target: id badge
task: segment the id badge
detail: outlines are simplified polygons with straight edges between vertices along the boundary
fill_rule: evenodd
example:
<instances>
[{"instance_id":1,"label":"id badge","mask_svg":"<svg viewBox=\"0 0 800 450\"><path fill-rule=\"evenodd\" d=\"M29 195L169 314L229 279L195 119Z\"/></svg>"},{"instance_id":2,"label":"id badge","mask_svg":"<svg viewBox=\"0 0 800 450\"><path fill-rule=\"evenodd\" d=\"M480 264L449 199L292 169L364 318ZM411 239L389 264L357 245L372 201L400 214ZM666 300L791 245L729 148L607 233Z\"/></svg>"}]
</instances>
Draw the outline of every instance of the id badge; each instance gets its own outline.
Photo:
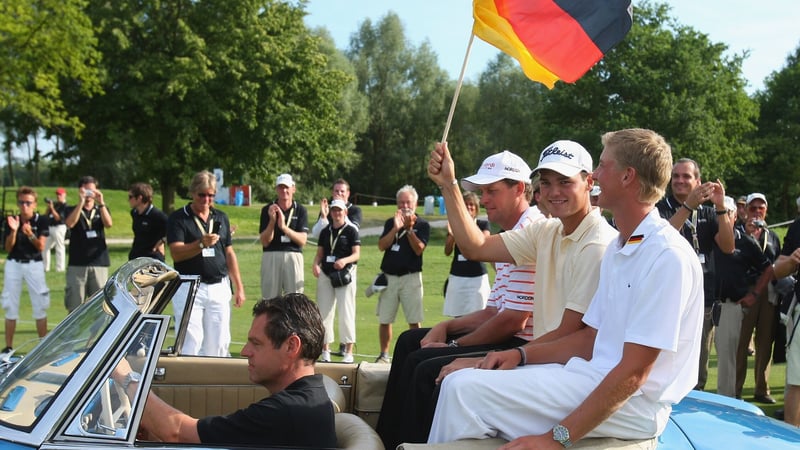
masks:
<instances>
[{"instance_id":1,"label":"id badge","mask_svg":"<svg viewBox=\"0 0 800 450\"><path fill-rule=\"evenodd\" d=\"M87 230L86 233L86 238L89 239L93 239L98 237L97 231L95 230Z\"/></svg>"},{"instance_id":2,"label":"id badge","mask_svg":"<svg viewBox=\"0 0 800 450\"><path fill-rule=\"evenodd\" d=\"M462 254L458 254L457 259L457 261L461 262L465 262L468 261L466 257L465 258Z\"/></svg>"},{"instance_id":3,"label":"id badge","mask_svg":"<svg viewBox=\"0 0 800 450\"><path fill-rule=\"evenodd\" d=\"M330 255L326 257L326 262L329 263L334 263L336 261L336 257L334 255Z\"/></svg>"},{"instance_id":4,"label":"id badge","mask_svg":"<svg viewBox=\"0 0 800 450\"><path fill-rule=\"evenodd\" d=\"M395 252L399 252L400 248L399 244L393 244L391 247L391 251Z\"/></svg>"},{"instance_id":5,"label":"id badge","mask_svg":"<svg viewBox=\"0 0 800 450\"><path fill-rule=\"evenodd\" d=\"M280 238L280 242L283 243L290 243L291 241L289 237L285 235L282 235Z\"/></svg>"},{"instance_id":6,"label":"id badge","mask_svg":"<svg viewBox=\"0 0 800 450\"><path fill-rule=\"evenodd\" d=\"M701 264L705 264L706 263L705 254L699 252L698 257Z\"/></svg>"},{"instance_id":7,"label":"id badge","mask_svg":"<svg viewBox=\"0 0 800 450\"><path fill-rule=\"evenodd\" d=\"M215 248L211 247L213 248L206 248L202 249L202 257L207 258L211 258L215 257Z\"/></svg>"}]
</instances>

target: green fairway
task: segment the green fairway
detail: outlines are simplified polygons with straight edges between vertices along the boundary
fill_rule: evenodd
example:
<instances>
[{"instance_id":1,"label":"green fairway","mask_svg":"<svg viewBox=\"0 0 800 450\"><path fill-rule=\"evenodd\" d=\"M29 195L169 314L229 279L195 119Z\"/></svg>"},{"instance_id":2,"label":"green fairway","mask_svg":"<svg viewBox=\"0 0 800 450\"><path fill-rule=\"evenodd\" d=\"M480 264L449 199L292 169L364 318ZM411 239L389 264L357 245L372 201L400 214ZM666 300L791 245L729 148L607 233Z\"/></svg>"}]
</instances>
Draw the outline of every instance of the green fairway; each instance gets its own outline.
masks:
<instances>
[{"instance_id":1,"label":"green fairway","mask_svg":"<svg viewBox=\"0 0 800 450\"><path fill-rule=\"evenodd\" d=\"M231 325L232 337L231 354L238 355L245 341L251 320L251 307L260 295L260 270L262 249L257 237L261 205L246 207L220 206L230 217L232 225L237 227L234 244L248 301L245 307L233 310ZM357 326L356 361L373 361L378 353L378 326L375 314L376 296L368 298L364 295L365 289L379 270L382 254L377 247L377 236L362 238L361 260L358 265ZM425 321L422 326L430 326L444 319L442 312L443 300L442 287L449 270L450 258L445 256L443 250L445 231L434 227L425 255L423 272ZM111 208L114 226L106 232L109 240L132 239L131 225L126 191L104 191L106 202ZM47 272L47 282L52 294L48 320L51 328L65 317L66 311L63 304L65 280L64 273ZM21 303L21 317L15 338L15 347L19 347L24 341L36 339L28 294L25 286ZM785 381L785 364L773 365L770 377L772 396L779 402L775 405L760 405L770 416L775 409L783 406L783 393ZM364 215L363 228L379 226L394 213L395 207L391 205L374 207L362 204ZM314 300L316 292L316 281L311 272L310 265L317 247L309 242L304 251L306 294ZM112 272L126 261L129 245L113 243L110 247ZM753 391L752 358L749 358L750 368L743 395L745 400L752 400ZM716 357L712 350L711 363L707 385L711 391L716 385ZM407 327L403 314L399 311L394 331L394 338ZM317 218L318 206L308 206L310 227ZM40 200L53 188L40 189ZM442 215L423 216L430 220L442 220ZM68 188L71 201L75 194L75 188ZM179 200L176 205L183 206L187 201ZM168 255L167 262L172 263Z\"/></svg>"}]
</instances>

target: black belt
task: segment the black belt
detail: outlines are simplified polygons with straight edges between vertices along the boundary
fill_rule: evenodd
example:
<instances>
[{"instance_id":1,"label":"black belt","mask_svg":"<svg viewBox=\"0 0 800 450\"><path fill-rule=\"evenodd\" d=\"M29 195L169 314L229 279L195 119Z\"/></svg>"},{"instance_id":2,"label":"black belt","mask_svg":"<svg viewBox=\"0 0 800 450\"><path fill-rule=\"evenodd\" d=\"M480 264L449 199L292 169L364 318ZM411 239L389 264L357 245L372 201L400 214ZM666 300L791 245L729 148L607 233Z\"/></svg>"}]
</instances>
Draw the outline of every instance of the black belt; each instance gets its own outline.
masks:
<instances>
[{"instance_id":1,"label":"black belt","mask_svg":"<svg viewBox=\"0 0 800 450\"><path fill-rule=\"evenodd\" d=\"M410 274L420 272L418 271L403 271L401 272L396 273L384 272L388 275L397 276L402 276Z\"/></svg>"},{"instance_id":2,"label":"black belt","mask_svg":"<svg viewBox=\"0 0 800 450\"><path fill-rule=\"evenodd\" d=\"M221 282L222 281L222 277L210 278L203 277L202 279L201 277L201 282L207 284L216 284Z\"/></svg>"},{"instance_id":3,"label":"black belt","mask_svg":"<svg viewBox=\"0 0 800 450\"><path fill-rule=\"evenodd\" d=\"M23 264L27 264L31 262L41 262L42 260L41 258L35 259L23 259L9 258L10 261L14 261Z\"/></svg>"}]
</instances>

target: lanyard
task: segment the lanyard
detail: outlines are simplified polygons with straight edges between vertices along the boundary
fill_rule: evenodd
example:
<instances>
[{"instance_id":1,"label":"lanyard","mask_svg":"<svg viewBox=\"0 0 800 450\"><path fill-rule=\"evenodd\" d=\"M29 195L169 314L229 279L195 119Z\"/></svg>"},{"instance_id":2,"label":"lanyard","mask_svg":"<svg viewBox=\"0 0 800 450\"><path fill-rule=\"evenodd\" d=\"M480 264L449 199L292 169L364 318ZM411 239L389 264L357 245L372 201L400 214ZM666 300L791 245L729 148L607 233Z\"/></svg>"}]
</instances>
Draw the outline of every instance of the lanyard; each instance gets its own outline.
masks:
<instances>
[{"instance_id":1,"label":"lanyard","mask_svg":"<svg viewBox=\"0 0 800 450\"><path fill-rule=\"evenodd\" d=\"M194 220L197 226L201 233L201 235L205 235L208 234L199 218L197 216L193 216ZM213 229L213 225L214 221L213 217L210 217L208 223L208 228L209 230Z\"/></svg>"},{"instance_id":2,"label":"lanyard","mask_svg":"<svg viewBox=\"0 0 800 450\"><path fill-rule=\"evenodd\" d=\"M404 228L403 231L398 234L397 232L395 235L395 242L396 246L399 242L399 239L403 237L407 232L406 228L405 230Z\"/></svg>"},{"instance_id":3,"label":"lanyard","mask_svg":"<svg viewBox=\"0 0 800 450\"><path fill-rule=\"evenodd\" d=\"M93 208L89 217L87 218L86 214L84 209L81 209L81 214L85 221L87 225L87 229L91 229L92 227L92 222L95 216L96 212L96 208Z\"/></svg>"},{"instance_id":4,"label":"lanyard","mask_svg":"<svg viewBox=\"0 0 800 450\"><path fill-rule=\"evenodd\" d=\"M692 238L692 243L696 253L700 253L698 236L697 231L697 210L693 210L691 217L691 222L688 218L685 223L689 228L691 232Z\"/></svg>"},{"instance_id":5,"label":"lanyard","mask_svg":"<svg viewBox=\"0 0 800 450\"><path fill-rule=\"evenodd\" d=\"M330 250L331 254L334 254L334 251L339 238L341 234L346 226L346 224L339 229L335 239L333 237L333 230L332 226L329 226L330 232L329 240L330 244Z\"/></svg>"},{"instance_id":6,"label":"lanyard","mask_svg":"<svg viewBox=\"0 0 800 450\"><path fill-rule=\"evenodd\" d=\"M295 207L295 202L292 202L292 205L289 211L288 215L285 215L285 225L288 227L291 222L292 221ZM275 203L277 206L277 200ZM280 205L278 205L279 207L280 209Z\"/></svg>"}]
</instances>

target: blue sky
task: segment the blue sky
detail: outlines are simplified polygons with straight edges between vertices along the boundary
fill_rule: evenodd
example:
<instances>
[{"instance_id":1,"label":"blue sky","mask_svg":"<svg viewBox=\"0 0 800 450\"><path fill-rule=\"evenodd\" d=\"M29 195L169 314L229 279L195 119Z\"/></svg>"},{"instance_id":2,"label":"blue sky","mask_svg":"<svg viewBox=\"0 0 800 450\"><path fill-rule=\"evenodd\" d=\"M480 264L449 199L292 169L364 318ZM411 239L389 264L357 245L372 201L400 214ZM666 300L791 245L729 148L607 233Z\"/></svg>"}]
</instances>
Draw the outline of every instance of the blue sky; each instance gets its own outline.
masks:
<instances>
[{"instance_id":1,"label":"blue sky","mask_svg":"<svg viewBox=\"0 0 800 450\"><path fill-rule=\"evenodd\" d=\"M747 91L751 93L763 88L763 81L768 75L784 66L787 57L800 43L800 0L670 0L671 15L680 22L708 35L712 41L726 44L734 55L748 50L750 54L743 64L743 73L749 84ZM350 37L367 17L375 23L391 10L397 13L404 25L406 36L413 46L417 46L427 39L438 56L440 65L455 79L460 72L472 26L472 0L309 0L307 8L306 24L314 27L321 26L328 29L340 50L348 46ZM475 79L497 52L492 46L476 39L472 49L466 73L468 79ZM638 1L634 1L634 14Z\"/></svg>"}]
</instances>

